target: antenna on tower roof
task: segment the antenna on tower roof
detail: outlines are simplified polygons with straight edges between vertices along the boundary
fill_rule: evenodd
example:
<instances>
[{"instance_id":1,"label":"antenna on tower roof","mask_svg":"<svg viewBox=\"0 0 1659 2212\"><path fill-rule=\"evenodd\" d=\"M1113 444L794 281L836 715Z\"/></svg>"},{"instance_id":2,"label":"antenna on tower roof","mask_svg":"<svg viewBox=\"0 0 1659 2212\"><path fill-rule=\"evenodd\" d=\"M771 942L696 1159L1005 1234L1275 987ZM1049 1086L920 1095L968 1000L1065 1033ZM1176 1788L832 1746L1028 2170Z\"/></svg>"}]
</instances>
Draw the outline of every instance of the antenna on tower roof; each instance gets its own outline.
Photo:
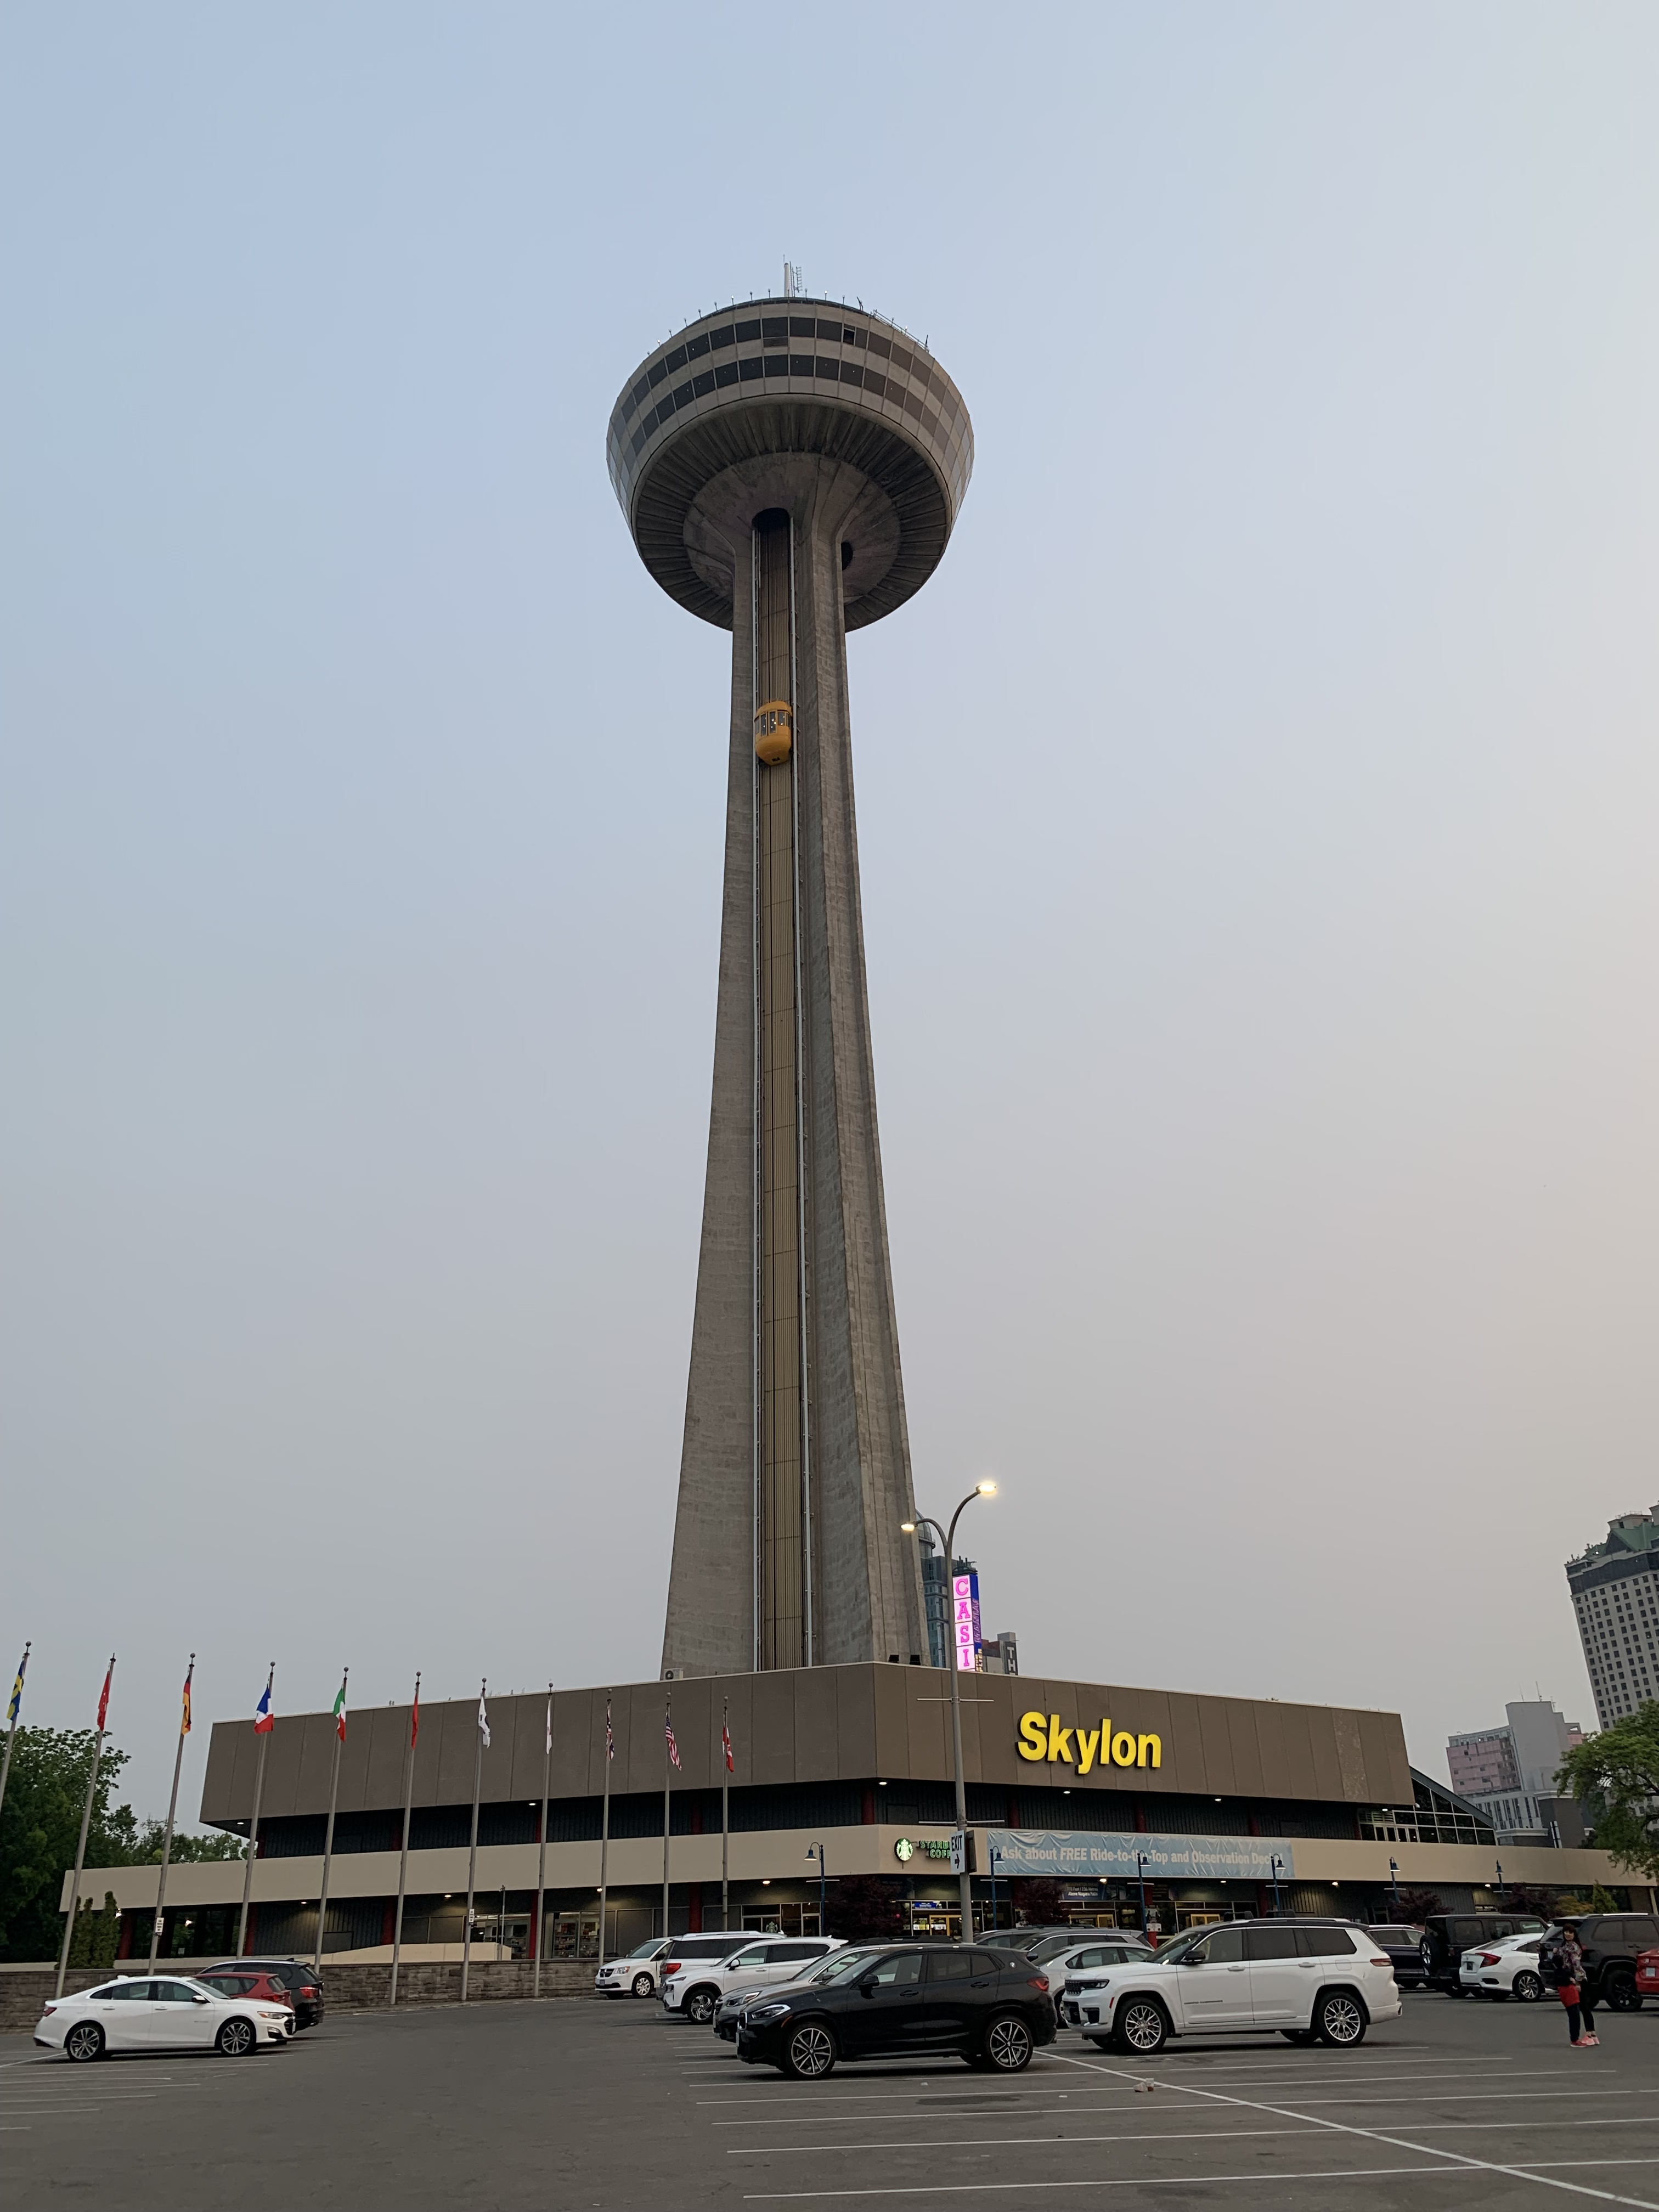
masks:
<instances>
[{"instance_id":1,"label":"antenna on tower roof","mask_svg":"<svg viewBox=\"0 0 1659 2212\"><path fill-rule=\"evenodd\" d=\"M803 295L803 289L800 266L786 259L784 263L783 296L788 298Z\"/></svg>"}]
</instances>

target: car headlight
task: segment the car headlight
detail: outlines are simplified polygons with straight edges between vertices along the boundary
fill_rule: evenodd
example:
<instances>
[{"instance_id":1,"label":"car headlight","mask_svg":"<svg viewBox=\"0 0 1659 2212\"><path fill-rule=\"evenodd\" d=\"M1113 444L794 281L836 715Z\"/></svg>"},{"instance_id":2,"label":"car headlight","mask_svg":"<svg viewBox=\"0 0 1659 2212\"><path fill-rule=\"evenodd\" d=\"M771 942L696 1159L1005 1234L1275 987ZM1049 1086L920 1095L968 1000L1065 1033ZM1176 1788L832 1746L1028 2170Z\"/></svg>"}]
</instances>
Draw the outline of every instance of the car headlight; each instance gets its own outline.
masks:
<instances>
[{"instance_id":1,"label":"car headlight","mask_svg":"<svg viewBox=\"0 0 1659 2212\"><path fill-rule=\"evenodd\" d=\"M758 2007L746 2016L751 2024L760 2024L780 2019L787 2015L792 2008L787 2002L775 2002Z\"/></svg>"},{"instance_id":2,"label":"car headlight","mask_svg":"<svg viewBox=\"0 0 1659 2212\"><path fill-rule=\"evenodd\" d=\"M285 2010L261 2008L259 2016L266 2020L280 2021L287 2017Z\"/></svg>"}]
</instances>

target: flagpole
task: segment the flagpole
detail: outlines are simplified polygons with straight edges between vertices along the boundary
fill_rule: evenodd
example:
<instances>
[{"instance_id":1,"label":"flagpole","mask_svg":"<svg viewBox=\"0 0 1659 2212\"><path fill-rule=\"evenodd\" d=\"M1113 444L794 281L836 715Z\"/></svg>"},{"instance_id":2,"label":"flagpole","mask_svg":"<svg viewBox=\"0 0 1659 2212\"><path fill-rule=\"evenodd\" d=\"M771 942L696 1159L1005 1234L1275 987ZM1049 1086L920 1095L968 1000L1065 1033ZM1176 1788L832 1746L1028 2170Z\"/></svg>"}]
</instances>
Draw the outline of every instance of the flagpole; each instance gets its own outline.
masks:
<instances>
[{"instance_id":1,"label":"flagpole","mask_svg":"<svg viewBox=\"0 0 1659 2212\"><path fill-rule=\"evenodd\" d=\"M612 1692L607 1690L603 1799L599 1899L599 1964L602 1968L605 1961L609 1811L612 1755L611 1710Z\"/></svg>"},{"instance_id":2,"label":"flagpole","mask_svg":"<svg viewBox=\"0 0 1659 2212\"><path fill-rule=\"evenodd\" d=\"M544 1774L539 1835L538 1871L535 1918L535 1960L532 1979L532 1996L538 1996L542 1960L544 1945L545 1863L550 1780L550 1760L552 1734L551 1698L554 1691L550 1681L546 1718ZM580 1914L577 1923L577 1955L580 1960Z\"/></svg>"},{"instance_id":3,"label":"flagpole","mask_svg":"<svg viewBox=\"0 0 1659 2212\"><path fill-rule=\"evenodd\" d=\"M669 1754L669 1743L672 1735L672 1692L666 1699L665 1711L663 1869L663 1936L666 1939L670 1934L669 1918L670 1903L670 1860L672 1765Z\"/></svg>"},{"instance_id":4,"label":"flagpole","mask_svg":"<svg viewBox=\"0 0 1659 2212\"><path fill-rule=\"evenodd\" d=\"M396 2004L409 1852L415 1750L418 1723L418 1703L421 1676L418 1670L416 1677L410 1741L406 1748L405 1786L400 1863L389 2004Z\"/></svg>"},{"instance_id":5,"label":"flagpole","mask_svg":"<svg viewBox=\"0 0 1659 2212\"><path fill-rule=\"evenodd\" d=\"M104 1723L116 1656L112 1655L99 1710L99 1725L95 1735L94 1756L77 1846L68 1917L60 1954L55 1994L57 2000L62 1997L76 1911L90 1818L106 1729Z\"/></svg>"},{"instance_id":6,"label":"flagpole","mask_svg":"<svg viewBox=\"0 0 1659 2212\"><path fill-rule=\"evenodd\" d=\"M19 1721L23 1681L33 1643L27 1642L16 1675L9 1717L9 1726L3 1759L0 1761L0 1808L3 1806L6 1785L12 1758L13 1744Z\"/></svg>"},{"instance_id":7,"label":"flagpole","mask_svg":"<svg viewBox=\"0 0 1659 2212\"><path fill-rule=\"evenodd\" d=\"M174 1824L185 1740L190 1727L190 1697L195 1654L190 1656L168 1812L165 1828L149 1961L149 1967L155 1970L161 1928Z\"/></svg>"},{"instance_id":8,"label":"flagpole","mask_svg":"<svg viewBox=\"0 0 1659 2212\"><path fill-rule=\"evenodd\" d=\"M343 1671L342 1686L334 1708L335 1723L330 1804L325 1836L325 1860L319 1901L318 1929L313 1961L313 1970L320 1971L337 1811L338 1777L345 1723L344 1702L349 1667Z\"/></svg>"},{"instance_id":9,"label":"flagpole","mask_svg":"<svg viewBox=\"0 0 1659 2212\"><path fill-rule=\"evenodd\" d=\"M265 1757L270 1735L274 1732L274 1716L272 1729L258 1733L258 1752L253 1804L251 1822L236 1954L240 1957L246 1954L246 1942L262 1793ZM274 1661L270 1663L265 1694L266 1711L274 1685Z\"/></svg>"},{"instance_id":10,"label":"flagpole","mask_svg":"<svg viewBox=\"0 0 1659 2212\"><path fill-rule=\"evenodd\" d=\"M474 1905L483 1741L483 1726L487 1677L481 1683L480 1703L475 1746L475 1784L471 1810L468 1887L464 1936L460 2000L464 2004L468 1999L471 1942Z\"/></svg>"},{"instance_id":11,"label":"flagpole","mask_svg":"<svg viewBox=\"0 0 1659 2212\"><path fill-rule=\"evenodd\" d=\"M729 1700L723 1698L722 1711L721 1768L722 1780L722 1830L721 1930L729 1930L728 1864L729 1831L729 1774L727 1747L729 1743Z\"/></svg>"}]
</instances>

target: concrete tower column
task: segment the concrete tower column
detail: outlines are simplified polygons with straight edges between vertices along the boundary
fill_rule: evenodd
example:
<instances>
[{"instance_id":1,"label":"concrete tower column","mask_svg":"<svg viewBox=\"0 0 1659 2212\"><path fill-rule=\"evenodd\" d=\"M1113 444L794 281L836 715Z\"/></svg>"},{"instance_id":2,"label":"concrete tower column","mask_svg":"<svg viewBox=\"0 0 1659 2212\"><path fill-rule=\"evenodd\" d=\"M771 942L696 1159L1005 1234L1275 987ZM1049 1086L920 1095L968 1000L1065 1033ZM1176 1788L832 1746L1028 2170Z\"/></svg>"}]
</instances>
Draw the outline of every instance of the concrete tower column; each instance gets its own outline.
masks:
<instances>
[{"instance_id":1,"label":"concrete tower column","mask_svg":"<svg viewBox=\"0 0 1659 2212\"><path fill-rule=\"evenodd\" d=\"M846 635L919 589L942 552L971 464L971 433L953 385L890 325L795 300L788 314L695 325L625 392L611 421L612 475L647 566L681 603L733 631L724 900L707 1178L663 1668L675 1676L928 1656L919 1558L901 1531L914 1507L877 1125L854 804ZM729 347L734 358L675 387L675 374ZM812 353L784 352L811 333Z\"/></svg>"}]
</instances>

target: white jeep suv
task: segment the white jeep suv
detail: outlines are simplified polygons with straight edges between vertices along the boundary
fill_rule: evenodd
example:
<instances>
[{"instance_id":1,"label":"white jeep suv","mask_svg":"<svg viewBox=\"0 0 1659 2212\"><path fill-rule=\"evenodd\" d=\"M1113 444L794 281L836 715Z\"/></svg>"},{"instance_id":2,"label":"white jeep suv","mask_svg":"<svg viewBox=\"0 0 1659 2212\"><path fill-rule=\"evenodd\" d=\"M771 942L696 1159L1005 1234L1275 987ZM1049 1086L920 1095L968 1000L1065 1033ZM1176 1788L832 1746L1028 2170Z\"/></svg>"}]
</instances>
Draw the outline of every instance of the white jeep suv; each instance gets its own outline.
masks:
<instances>
[{"instance_id":1,"label":"white jeep suv","mask_svg":"<svg viewBox=\"0 0 1659 2212\"><path fill-rule=\"evenodd\" d=\"M1301 1919L1249 1921L1194 1929L1142 1962L1069 1974L1064 2003L1065 2017L1097 2045L1139 2056L1157 2052L1170 2038L1279 2033L1292 2042L1352 2047L1362 2042L1370 2022L1397 2018L1402 2008L1391 1965L1363 1928L1350 1923Z\"/></svg>"},{"instance_id":2,"label":"white jeep suv","mask_svg":"<svg viewBox=\"0 0 1659 2212\"><path fill-rule=\"evenodd\" d=\"M719 1969L728 1957L750 1947L754 1941L752 1930L679 1936L672 1941L657 1963L660 2000L665 2010L705 2026L712 2022L720 1998Z\"/></svg>"}]
</instances>

